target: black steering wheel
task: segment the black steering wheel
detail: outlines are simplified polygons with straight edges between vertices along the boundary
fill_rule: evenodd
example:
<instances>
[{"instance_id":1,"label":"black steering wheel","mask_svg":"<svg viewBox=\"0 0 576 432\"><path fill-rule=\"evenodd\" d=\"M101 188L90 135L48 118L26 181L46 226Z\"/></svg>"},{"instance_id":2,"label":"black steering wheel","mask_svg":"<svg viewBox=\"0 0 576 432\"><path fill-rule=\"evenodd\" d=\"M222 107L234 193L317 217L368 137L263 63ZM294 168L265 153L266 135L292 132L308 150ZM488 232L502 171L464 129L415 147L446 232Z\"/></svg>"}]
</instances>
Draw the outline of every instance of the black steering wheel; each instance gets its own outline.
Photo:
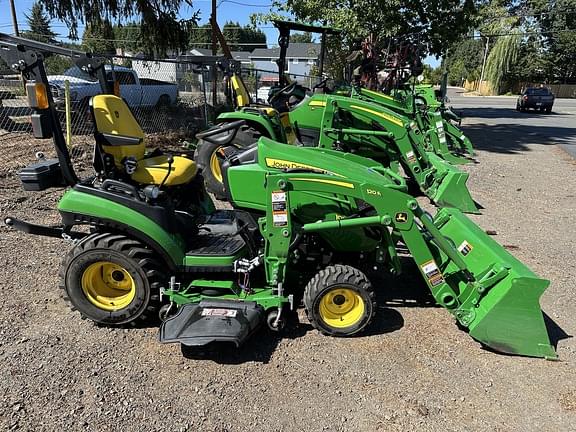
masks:
<instances>
[{"instance_id":1,"label":"black steering wheel","mask_svg":"<svg viewBox=\"0 0 576 432\"><path fill-rule=\"evenodd\" d=\"M271 97L269 99L269 103L271 104L278 99L281 95L284 96L291 96L294 92L296 88L298 82L294 81L293 82L284 87L278 91Z\"/></svg>"},{"instance_id":2,"label":"black steering wheel","mask_svg":"<svg viewBox=\"0 0 576 432\"><path fill-rule=\"evenodd\" d=\"M324 78L324 79L315 85L313 86L312 90L319 89L321 88L325 90L327 89L327 83L329 79L328 78Z\"/></svg>"}]
</instances>

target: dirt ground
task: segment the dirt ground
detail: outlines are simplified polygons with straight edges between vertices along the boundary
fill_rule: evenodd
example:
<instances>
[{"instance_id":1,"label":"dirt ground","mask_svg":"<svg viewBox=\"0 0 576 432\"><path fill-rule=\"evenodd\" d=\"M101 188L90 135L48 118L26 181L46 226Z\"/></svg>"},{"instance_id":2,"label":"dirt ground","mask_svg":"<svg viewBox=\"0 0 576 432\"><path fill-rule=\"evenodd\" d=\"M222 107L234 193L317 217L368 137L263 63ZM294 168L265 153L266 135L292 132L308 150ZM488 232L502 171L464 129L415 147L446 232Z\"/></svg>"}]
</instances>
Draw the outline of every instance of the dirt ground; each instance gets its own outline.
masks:
<instances>
[{"instance_id":1,"label":"dirt ground","mask_svg":"<svg viewBox=\"0 0 576 432\"><path fill-rule=\"evenodd\" d=\"M576 326L575 299L576 258L574 216L576 209L576 162L553 145L528 145L515 152L494 152L492 144L502 139L479 126L479 120L469 119L463 124L476 126L472 142L479 143L478 164L466 168L471 174L469 185L474 197L485 207L482 215L472 217L483 229L496 230L495 239L552 284L542 297L541 305L553 322L550 333L558 344L559 362L495 354L486 350L457 327L446 310L418 301L381 303L377 320L364 336L346 339L326 338L311 328L300 312L301 325L288 330L284 338L256 336L240 351L227 351L196 360L182 358L178 345L159 345L156 328L114 329L97 327L69 310L58 293L57 269L68 245L59 240L25 235L0 226L0 374L0 430L179 431L485 431L576 430L576 343L572 337ZM55 208L61 191L23 192L14 176L15 169L0 171L0 216L12 215L40 223L57 223ZM380 288L383 293L402 286L425 290L418 278L404 277L400 281L385 277ZM21 143L17 138L2 141L5 165L8 154L16 154Z\"/></svg>"}]
</instances>

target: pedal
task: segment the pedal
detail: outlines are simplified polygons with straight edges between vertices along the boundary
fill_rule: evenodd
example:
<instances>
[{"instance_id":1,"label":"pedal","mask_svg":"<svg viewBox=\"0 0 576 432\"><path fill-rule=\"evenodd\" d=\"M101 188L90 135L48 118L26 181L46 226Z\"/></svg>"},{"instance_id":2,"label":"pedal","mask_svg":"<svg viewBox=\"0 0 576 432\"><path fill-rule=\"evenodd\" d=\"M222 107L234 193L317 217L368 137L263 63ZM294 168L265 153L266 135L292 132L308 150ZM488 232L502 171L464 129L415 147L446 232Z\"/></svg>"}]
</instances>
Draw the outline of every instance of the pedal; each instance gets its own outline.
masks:
<instances>
[{"instance_id":1,"label":"pedal","mask_svg":"<svg viewBox=\"0 0 576 432\"><path fill-rule=\"evenodd\" d=\"M204 300L197 304L188 304L181 307L175 315L162 323L159 332L159 339L161 343L179 343L189 346L204 346L214 342L232 342L239 348L264 322L265 315L263 309L254 302L249 302L229 300Z\"/></svg>"}]
</instances>

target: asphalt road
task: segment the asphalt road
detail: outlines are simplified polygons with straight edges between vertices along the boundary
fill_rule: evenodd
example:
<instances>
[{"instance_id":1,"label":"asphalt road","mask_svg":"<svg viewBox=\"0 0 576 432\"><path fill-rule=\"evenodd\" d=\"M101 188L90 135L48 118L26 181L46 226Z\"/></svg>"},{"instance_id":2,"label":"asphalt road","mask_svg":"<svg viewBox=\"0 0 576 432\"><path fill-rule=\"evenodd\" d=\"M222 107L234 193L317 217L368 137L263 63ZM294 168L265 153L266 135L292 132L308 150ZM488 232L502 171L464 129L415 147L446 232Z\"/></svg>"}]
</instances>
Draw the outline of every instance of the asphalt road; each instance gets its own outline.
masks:
<instances>
[{"instance_id":1,"label":"asphalt road","mask_svg":"<svg viewBox=\"0 0 576 432\"><path fill-rule=\"evenodd\" d=\"M450 88L448 94L453 110L467 119L465 131L470 137L476 148L507 153L512 153L525 150L527 144L558 145L571 155L576 158L576 99L556 99L551 115L532 111L525 113L515 111L516 96L498 96L494 97L468 96L463 96L463 89Z\"/></svg>"}]
</instances>

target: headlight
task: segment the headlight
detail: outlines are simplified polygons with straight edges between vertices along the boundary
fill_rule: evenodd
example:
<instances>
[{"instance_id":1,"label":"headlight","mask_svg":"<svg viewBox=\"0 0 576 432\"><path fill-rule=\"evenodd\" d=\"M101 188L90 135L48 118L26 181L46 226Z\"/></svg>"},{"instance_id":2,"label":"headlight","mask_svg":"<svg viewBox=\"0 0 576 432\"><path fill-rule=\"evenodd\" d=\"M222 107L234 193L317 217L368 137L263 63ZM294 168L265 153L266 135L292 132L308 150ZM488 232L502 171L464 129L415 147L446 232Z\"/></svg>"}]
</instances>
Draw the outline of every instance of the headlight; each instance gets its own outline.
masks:
<instances>
[{"instance_id":1,"label":"headlight","mask_svg":"<svg viewBox=\"0 0 576 432\"><path fill-rule=\"evenodd\" d=\"M158 186L154 185L147 185L143 190L143 192L147 199L152 200L154 200L158 198L160 191Z\"/></svg>"}]
</instances>

